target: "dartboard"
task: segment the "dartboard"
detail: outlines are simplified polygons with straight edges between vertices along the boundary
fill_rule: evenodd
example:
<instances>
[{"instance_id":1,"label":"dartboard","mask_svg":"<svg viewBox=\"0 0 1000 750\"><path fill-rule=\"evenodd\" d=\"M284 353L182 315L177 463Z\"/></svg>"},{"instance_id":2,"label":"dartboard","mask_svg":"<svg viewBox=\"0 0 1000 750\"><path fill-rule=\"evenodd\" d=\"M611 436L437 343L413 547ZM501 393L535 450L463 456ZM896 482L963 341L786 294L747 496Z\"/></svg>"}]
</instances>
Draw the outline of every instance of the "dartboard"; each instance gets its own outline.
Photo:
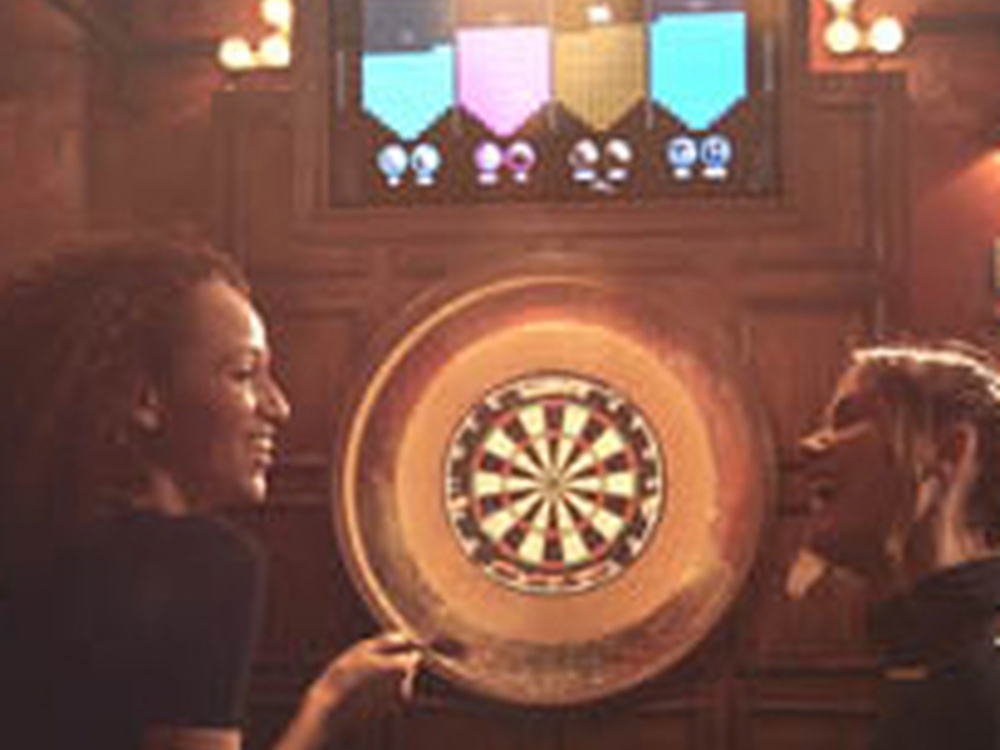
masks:
<instances>
[{"instance_id":1,"label":"dartboard","mask_svg":"<svg viewBox=\"0 0 1000 750\"><path fill-rule=\"evenodd\" d=\"M333 514L342 555L364 600L382 624L429 642L443 638L462 644L456 653L428 653L426 666L460 685L502 700L539 705L561 705L601 698L652 677L689 653L724 613L750 569L764 515L771 465L765 426L743 372L700 288L672 287L644 297L604 279L555 274L525 274L490 278L446 291L409 311L376 352L351 404L337 461Z\"/></svg>"},{"instance_id":2,"label":"dartboard","mask_svg":"<svg viewBox=\"0 0 1000 750\"><path fill-rule=\"evenodd\" d=\"M445 497L448 517L464 552L498 582L530 594L554 594L584 591L613 578L641 554L660 517L663 503L662 460L655 435L638 408L608 386L576 375L555 373L525 376L494 389L470 409L451 440L447 460Z\"/></svg>"}]
</instances>

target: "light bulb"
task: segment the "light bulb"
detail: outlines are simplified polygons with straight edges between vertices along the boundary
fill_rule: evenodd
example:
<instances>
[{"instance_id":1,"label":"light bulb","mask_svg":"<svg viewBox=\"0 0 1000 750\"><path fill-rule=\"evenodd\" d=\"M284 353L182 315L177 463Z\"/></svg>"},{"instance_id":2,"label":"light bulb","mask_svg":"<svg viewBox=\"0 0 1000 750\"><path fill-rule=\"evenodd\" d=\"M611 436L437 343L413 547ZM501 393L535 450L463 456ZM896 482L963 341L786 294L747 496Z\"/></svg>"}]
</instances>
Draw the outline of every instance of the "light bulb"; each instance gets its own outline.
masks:
<instances>
[{"instance_id":1,"label":"light bulb","mask_svg":"<svg viewBox=\"0 0 1000 750\"><path fill-rule=\"evenodd\" d=\"M281 68L288 67L291 63L292 54L289 39L285 34L279 32L270 35L261 41L256 55L259 65L270 68Z\"/></svg>"},{"instance_id":2,"label":"light bulb","mask_svg":"<svg viewBox=\"0 0 1000 750\"><path fill-rule=\"evenodd\" d=\"M867 39L869 47L878 54L893 54L901 49L905 41L905 31L900 21L892 16L884 15L877 18L870 27L867 33Z\"/></svg>"},{"instance_id":3,"label":"light bulb","mask_svg":"<svg viewBox=\"0 0 1000 750\"><path fill-rule=\"evenodd\" d=\"M844 16L848 15L856 3L856 0L826 0L830 6L838 16Z\"/></svg>"},{"instance_id":4,"label":"light bulb","mask_svg":"<svg viewBox=\"0 0 1000 750\"><path fill-rule=\"evenodd\" d=\"M613 19L613 13L611 8L608 4L602 3L595 3L587 8L586 12L589 23L593 25L601 25L610 23Z\"/></svg>"},{"instance_id":5,"label":"light bulb","mask_svg":"<svg viewBox=\"0 0 1000 750\"><path fill-rule=\"evenodd\" d=\"M287 34L291 32L294 10L291 0L261 0L260 9L261 15L267 23Z\"/></svg>"},{"instance_id":6,"label":"light bulb","mask_svg":"<svg viewBox=\"0 0 1000 750\"><path fill-rule=\"evenodd\" d=\"M217 53L217 58L220 64L228 71L243 71L251 69L256 65L255 55L248 41L242 37L232 36L225 39L220 43Z\"/></svg>"},{"instance_id":7,"label":"light bulb","mask_svg":"<svg viewBox=\"0 0 1000 750\"><path fill-rule=\"evenodd\" d=\"M846 55L856 51L861 43L861 32L857 24L846 18L838 18L828 24L824 32L824 42L829 50L835 55Z\"/></svg>"}]
</instances>

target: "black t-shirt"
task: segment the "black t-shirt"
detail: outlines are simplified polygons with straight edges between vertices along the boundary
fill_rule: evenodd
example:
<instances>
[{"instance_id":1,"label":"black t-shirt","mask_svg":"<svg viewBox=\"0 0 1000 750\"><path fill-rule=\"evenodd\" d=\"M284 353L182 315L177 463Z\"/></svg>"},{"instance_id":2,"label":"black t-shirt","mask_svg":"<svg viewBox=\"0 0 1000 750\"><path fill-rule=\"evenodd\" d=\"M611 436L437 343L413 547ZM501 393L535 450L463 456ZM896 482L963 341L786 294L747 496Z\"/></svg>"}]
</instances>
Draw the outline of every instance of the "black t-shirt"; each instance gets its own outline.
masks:
<instances>
[{"instance_id":1,"label":"black t-shirt","mask_svg":"<svg viewBox=\"0 0 1000 750\"><path fill-rule=\"evenodd\" d=\"M965 564L935 573L920 581L913 590L894 599L874 605L870 613L871 635L881 651L887 677L882 686L879 718L872 750L1000 750L1000 654L994 644L1000 588L1000 559L989 559Z\"/></svg>"},{"instance_id":2,"label":"black t-shirt","mask_svg":"<svg viewBox=\"0 0 1000 750\"><path fill-rule=\"evenodd\" d=\"M0 716L4 717L0 736L22 738L10 747L124 749L137 748L144 728L159 725L228 728L240 725L251 656L260 615L264 573L261 554L246 537L223 521L201 517L168 518L150 513L133 513L100 525L71 548L30 570L0 602Z\"/></svg>"}]
</instances>

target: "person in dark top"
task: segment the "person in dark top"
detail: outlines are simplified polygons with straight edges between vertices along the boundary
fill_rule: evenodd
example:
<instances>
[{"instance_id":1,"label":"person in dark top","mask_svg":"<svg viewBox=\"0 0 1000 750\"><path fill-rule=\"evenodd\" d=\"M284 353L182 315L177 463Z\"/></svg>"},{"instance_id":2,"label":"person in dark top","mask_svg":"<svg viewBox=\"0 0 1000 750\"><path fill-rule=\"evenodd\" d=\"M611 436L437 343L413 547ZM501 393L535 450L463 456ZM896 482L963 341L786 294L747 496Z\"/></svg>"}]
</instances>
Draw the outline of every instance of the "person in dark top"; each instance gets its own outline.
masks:
<instances>
[{"instance_id":1,"label":"person in dark top","mask_svg":"<svg viewBox=\"0 0 1000 750\"><path fill-rule=\"evenodd\" d=\"M818 430L801 440L801 454L814 512L807 554L857 574L870 588L869 629L882 660L884 679L873 745L878 750L919 750L924 749L983 750L1000 748L1000 658L994 645L1000 599L1000 560L997 549L1000 508L1000 375L987 353L953 341L938 345L905 344L856 350Z\"/></svg>"},{"instance_id":2,"label":"person in dark top","mask_svg":"<svg viewBox=\"0 0 1000 750\"><path fill-rule=\"evenodd\" d=\"M261 612L265 560L253 541L211 511L229 503L264 501L279 428L289 415L289 406L272 373L266 330L241 273L228 257L209 249L130 241L56 256L15 277L0 291L0 608L0 746L38 750L79 747L97 750L221 750L238 747L250 661ZM332 661L309 688L286 733L278 740L278 750L310 750L323 747L360 716L355 707L384 707L412 682L421 647L397 632L363 640Z\"/></svg>"}]
</instances>

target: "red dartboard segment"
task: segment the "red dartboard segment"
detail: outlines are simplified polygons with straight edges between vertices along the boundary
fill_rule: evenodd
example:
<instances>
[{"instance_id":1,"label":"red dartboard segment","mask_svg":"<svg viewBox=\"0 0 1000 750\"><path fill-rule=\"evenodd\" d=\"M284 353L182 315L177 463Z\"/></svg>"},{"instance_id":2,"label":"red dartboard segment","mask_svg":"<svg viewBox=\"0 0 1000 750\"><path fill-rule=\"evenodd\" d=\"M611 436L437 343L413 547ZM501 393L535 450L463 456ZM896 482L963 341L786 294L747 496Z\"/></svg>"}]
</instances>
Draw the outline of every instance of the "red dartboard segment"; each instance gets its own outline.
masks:
<instances>
[{"instance_id":1,"label":"red dartboard segment","mask_svg":"<svg viewBox=\"0 0 1000 750\"><path fill-rule=\"evenodd\" d=\"M447 460L445 496L451 525L464 551L485 573L501 583L527 593L555 595L582 591L600 585L627 568L643 551L660 518L663 501L663 459L652 430L636 405L607 385L570 373L540 373L523 377L490 391L468 411L452 438Z\"/></svg>"}]
</instances>

